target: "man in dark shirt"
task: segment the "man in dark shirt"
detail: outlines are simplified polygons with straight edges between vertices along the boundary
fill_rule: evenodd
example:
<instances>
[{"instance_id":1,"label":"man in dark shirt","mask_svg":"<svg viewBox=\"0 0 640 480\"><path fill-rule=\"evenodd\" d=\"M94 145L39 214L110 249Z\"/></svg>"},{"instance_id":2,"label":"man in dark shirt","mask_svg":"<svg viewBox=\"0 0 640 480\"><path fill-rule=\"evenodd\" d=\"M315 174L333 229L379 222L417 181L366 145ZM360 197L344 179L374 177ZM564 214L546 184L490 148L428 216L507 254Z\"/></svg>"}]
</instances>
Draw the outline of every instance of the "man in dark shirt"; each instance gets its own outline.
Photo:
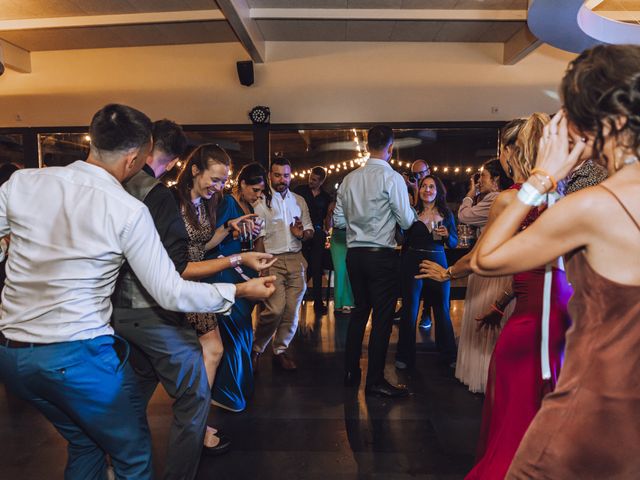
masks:
<instances>
[{"instance_id":1,"label":"man in dark shirt","mask_svg":"<svg viewBox=\"0 0 640 480\"><path fill-rule=\"evenodd\" d=\"M158 306L140 284L126 264L121 271L112 300L114 307L112 321L115 332L130 342L130 360L138 379L145 402L149 401L159 381L174 400L173 407L174 418L170 433L164 479L189 480L196 477L211 399L211 393L202 357L202 349L195 330L185 321L182 314L165 310ZM167 166L175 162L187 147L187 140L180 126L165 119L153 124L154 149L145 166L124 185L127 192L142 201L148 208L162 242L178 272L185 279L196 280L220 271L220 265L229 259L214 259L201 262L189 262L187 255L188 235L173 193L155 177L164 174ZM230 442L222 436L218 442L207 438L207 454L218 454L228 450ZM260 257L269 258L266 254L252 253L245 256L250 265Z\"/></svg>"},{"instance_id":2,"label":"man in dark shirt","mask_svg":"<svg viewBox=\"0 0 640 480\"><path fill-rule=\"evenodd\" d=\"M307 185L300 185L293 191L303 197L307 204L314 229L314 236L309 240L304 242L302 252L309 266L307 273L307 279L312 278L313 284L312 297L314 301L314 310L323 315L327 313L327 307L323 302L322 294L323 260L326 235L324 224L332 198L322 187L327 175L326 171L323 167L317 166L311 170Z\"/></svg>"}]
</instances>

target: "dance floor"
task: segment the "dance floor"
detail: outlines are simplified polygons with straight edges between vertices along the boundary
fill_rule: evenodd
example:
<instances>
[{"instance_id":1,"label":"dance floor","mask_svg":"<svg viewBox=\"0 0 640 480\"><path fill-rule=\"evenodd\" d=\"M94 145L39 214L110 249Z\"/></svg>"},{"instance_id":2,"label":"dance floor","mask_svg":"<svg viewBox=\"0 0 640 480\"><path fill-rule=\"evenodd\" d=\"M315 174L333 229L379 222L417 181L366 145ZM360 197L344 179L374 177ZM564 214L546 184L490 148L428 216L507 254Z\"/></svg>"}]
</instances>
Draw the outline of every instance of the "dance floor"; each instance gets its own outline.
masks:
<instances>
[{"instance_id":1,"label":"dance floor","mask_svg":"<svg viewBox=\"0 0 640 480\"><path fill-rule=\"evenodd\" d=\"M233 440L233 451L221 457L203 457L197 479L233 480L304 479L314 480L337 479L397 480L412 479L461 479L472 466L480 424L482 396L472 394L454 379L450 369L438 364L431 338L419 335L417 367L413 373L399 372L392 366L398 329L394 327L388 358L386 374L388 379L408 384L413 393L409 398L394 400L365 397L363 384L358 391L342 387L343 354L348 316L330 314L316 318L311 301L303 306L299 330L292 349L300 369L294 373L273 370L269 353L261 357L254 398L245 412L235 414L212 408L210 422ZM33 407L9 395L0 386L0 479L40 480L62 478L66 455L65 442ZM171 400L160 387L156 392L148 411L154 443L156 470L162 469L171 416ZM457 332L463 303L455 300L452 304L452 316Z\"/></svg>"}]
</instances>

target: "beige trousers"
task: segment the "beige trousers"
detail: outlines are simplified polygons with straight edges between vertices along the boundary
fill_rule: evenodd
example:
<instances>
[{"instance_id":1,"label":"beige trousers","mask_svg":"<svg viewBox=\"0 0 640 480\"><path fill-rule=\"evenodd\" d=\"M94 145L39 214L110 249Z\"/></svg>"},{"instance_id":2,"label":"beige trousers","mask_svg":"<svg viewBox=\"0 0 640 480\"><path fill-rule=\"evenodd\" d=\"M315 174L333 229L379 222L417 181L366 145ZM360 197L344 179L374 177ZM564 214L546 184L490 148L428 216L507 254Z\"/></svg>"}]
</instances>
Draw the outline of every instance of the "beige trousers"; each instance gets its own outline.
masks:
<instances>
[{"instance_id":1,"label":"beige trousers","mask_svg":"<svg viewBox=\"0 0 640 480\"><path fill-rule=\"evenodd\" d=\"M269 268L267 274L276 276L275 291L273 295L265 301L262 311L259 317L254 336L253 350L262 354L273 336L273 350L276 355L286 351L297 330L299 310L306 290L306 275L307 263L300 251L296 253L287 253L275 255L278 259L273 266Z\"/></svg>"}]
</instances>

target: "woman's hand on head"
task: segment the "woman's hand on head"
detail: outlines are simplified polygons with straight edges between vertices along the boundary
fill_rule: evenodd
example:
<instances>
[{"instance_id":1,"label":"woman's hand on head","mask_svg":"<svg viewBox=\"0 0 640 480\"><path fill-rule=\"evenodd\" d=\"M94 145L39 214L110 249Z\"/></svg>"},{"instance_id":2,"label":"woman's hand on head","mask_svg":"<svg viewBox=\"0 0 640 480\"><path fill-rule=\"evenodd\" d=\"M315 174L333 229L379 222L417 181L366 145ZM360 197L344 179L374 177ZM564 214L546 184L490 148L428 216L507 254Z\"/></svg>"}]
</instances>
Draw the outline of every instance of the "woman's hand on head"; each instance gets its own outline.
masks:
<instances>
[{"instance_id":1,"label":"woman's hand on head","mask_svg":"<svg viewBox=\"0 0 640 480\"><path fill-rule=\"evenodd\" d=\"M586 146L584 138L575 143L574 147L570 150L568 122L563 110L560 110L544 128L543 136L540 140L539 148L535 168L547 173L557 181L564 179L573 169L580 160L581 155Z\"/></svg>"}]
</instances>

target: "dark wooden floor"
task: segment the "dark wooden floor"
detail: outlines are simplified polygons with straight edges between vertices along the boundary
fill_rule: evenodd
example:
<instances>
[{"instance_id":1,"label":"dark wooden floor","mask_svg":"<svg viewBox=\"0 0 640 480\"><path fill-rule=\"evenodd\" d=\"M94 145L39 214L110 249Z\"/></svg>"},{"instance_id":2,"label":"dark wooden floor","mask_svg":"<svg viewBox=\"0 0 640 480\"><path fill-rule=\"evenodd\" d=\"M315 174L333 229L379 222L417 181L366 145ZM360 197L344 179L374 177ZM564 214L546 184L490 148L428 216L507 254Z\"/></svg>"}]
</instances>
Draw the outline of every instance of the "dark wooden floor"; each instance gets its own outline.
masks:
<instances>
[{"instance_id":1,"label":"dark wooden floor","mask_svg":"<svg viewBox=\"0 0 640 480\"><path fill-rule=\"evenodd\" d=\"M388 480L421 479L461 479L472 465L479 428L482 397L471 393L454 379L450 369L438 365L431 340L426 336L419 337L417 369L411 375L396 371L393 362L397 332L395 327L389 351L387 378L408 384L413 393L410 398L394 400L365 397L363 389L345 389L342 384L344 342L348 317L329 315L316 319L311 304L303 308L300 327L292 349L300 369L294 373L272 370L269 352L261 360L254 398L246 412L235 414L212 408L209 423L224 431L234 441L232 453L219 457L203 457L197 478L222 480L303 479L315 480L380 479ZM65 442L34 408L10 396L0 389L0 479L38 480L62 478L66 455ZM162 468L171 416L171 400L160 387L152 400L148 414L154 440L154 453L157 472Z\"/></svg>"}]
</instances>

